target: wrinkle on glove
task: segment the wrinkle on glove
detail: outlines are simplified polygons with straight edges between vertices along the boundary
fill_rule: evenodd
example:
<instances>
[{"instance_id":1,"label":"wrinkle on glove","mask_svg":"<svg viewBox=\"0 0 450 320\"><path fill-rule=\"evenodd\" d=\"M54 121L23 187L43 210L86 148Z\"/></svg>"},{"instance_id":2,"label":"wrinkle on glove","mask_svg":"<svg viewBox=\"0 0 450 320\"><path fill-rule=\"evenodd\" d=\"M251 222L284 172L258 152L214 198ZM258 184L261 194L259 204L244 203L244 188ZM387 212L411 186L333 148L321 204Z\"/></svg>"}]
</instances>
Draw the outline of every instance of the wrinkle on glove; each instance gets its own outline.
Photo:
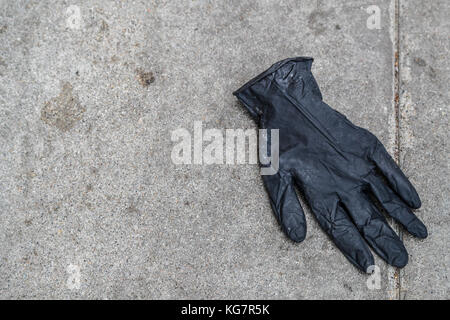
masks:
<instances>
[{"instance_id":1,"label":"wrinkle on glove","mask_svg":"<svg viewBox=\"0 0 450 320\"><path fill-rule=\"evenodd\" d=\"M408 263L408 255L403 243L371 200L370 195L376 198L387 213L413 235L419 238L427 238L427 228L414 214L410 208L420 208L421 202L417 192L378 139L368 131L353 124L344 116L323 102L320 90L311 72L313 59L308 57L297 57L280 61L233 93L242 103L262 129L279 129L279 171L275 174L262 176L275 215L283 230L290 239L299 243L306 238L306 220L295 190L295 186L301 190L319 224L352 264L365 272L375 262L369 247L391 265L401 268Z\"/></svg>"}]
</instances>

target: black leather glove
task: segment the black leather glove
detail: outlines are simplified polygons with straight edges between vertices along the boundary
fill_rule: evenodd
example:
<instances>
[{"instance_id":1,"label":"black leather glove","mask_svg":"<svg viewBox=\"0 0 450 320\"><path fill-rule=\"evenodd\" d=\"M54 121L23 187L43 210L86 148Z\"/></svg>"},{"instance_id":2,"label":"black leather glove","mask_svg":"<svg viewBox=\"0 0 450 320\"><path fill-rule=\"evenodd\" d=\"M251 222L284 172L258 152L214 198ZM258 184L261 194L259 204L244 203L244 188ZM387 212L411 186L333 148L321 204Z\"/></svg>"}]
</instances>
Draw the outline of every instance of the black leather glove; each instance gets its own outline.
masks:
<instances>
[{"instance_id":1,"label":"black leather glove","mask_svg":"<svg viewBox=\"0 0 450 320\"><path fill-rule=\"evenodd\" d=\"M380 256L390 264L401 268L407 264L408 254L402 242L371 200L370 195L377 197L384 210L412 234L420 238L427 238L427 230L423 223L413 214L410 208L420 208L421 202L415 189L376 137L368 131L353 124L344 116L324 103L318 86L311 72L312 58L300 57L280 61L233 93L244 105L262 129L279 129L279 171L275 174L262 176L275 215L288 237L299 243L306 237L306 223L304 214L294 189L294 185L302 192L318 222L351 263L366 273L368 267L375 264L368 245Z\"/></svg>"}]
</instances>

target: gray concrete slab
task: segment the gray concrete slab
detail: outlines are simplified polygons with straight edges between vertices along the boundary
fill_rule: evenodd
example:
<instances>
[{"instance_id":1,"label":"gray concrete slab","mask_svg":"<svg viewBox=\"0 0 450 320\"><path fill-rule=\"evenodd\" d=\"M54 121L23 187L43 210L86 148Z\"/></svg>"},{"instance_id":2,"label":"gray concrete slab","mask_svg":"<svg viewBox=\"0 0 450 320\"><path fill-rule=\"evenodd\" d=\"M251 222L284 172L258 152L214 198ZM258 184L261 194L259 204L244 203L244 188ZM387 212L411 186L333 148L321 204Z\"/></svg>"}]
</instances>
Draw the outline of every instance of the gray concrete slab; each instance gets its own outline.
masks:
<instances>
[{"instance_id":1,"label":"gray concrete slab","mask_svg":"<svg viewBox=\"0 0 450 320\"><path fill-rule=\"evenodd\" d=\"M357 124L370 129L393 152L395 141L395 111L393 107L393 1L378 1L381 15L380 29L369 29L366 25L370 1L239 1L93 1L73 7L62 1L5 1L0 1L0 135L1 143L0 174L0 298L228 298L347 299L364 298L381 299L393 297L390 269L378 258L382 277L381 290L369 290L366 285L367 277L352 267L328 239L308 212L308 235L304 243L294 244L287 240L276 223L255 165L174 165L169 158L172 150L171 131L181 127L193 132L194 121L203 121L204 128L255 128L254 122L230 93L276 60L301 55L316 57L313 69L326 101ZM434 278L425 276L416 257L426 254L423 245L407 240L417 272L434 286ZM429 175L413 166L406 166L415 183L424 182ZM444 229L431 228L436 238L435 243L445 241ZM435 193L423 203L443 210L443 202L432 201ZM440 130L432 141L443 144ZM415 275L408 272L409 283L414 287ZM427 165L431 173L434 164L413 162L418 166ZM426 248L437 250L430 241ZM427 161L423 154L417 158Z\"/></svg>"},{"instance_id":2,"label":"gray concrete slab","mask_svg":"<svg viewBox=\"0 0 450 320\"><path fill-rule=\"evenodd\" d=\"M450 192L449 183L448 152L449 128L449 82L450 67L448 56L450 45L449 36L449 20L450 4L446 1L434 1L425 3L420 1L402 1L400 23L401 27L400 50L402 59L401 64L400 128L401 162L402 166L417 188L422 200L422 208L416 211L428 227L429 237L421 242L407 234L403 235L410 254L410 262L401 273L401 299L450 299L450 265L448 236L450 232L449 197Z\"/></svg>"}]
</instances>

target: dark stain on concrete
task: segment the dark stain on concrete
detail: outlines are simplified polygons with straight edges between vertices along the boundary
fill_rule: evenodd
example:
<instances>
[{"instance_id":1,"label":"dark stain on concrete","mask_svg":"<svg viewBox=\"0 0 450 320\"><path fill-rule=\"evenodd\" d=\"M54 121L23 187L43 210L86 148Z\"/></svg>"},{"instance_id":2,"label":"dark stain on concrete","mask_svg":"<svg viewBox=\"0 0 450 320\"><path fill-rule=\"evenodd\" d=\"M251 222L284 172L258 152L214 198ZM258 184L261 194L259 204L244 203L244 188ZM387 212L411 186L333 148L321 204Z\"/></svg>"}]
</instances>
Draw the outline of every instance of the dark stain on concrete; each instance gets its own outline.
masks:
<instances>
[{"instance_id":1,"label":"dark stain on concrete","mask_svg":"<svg viewBox=\"0 0 450 320\"><path fill-rule=\"evenodd\" d=\"M46 102L41 111L41 120L47 124L53 126L62 131L65 132L73 128L78 121L82 119L83 114L86 110L80 103L77 97L73 95L73 89L71 83L64 83L61 93L56 97Z\"/></svg>"},{"instance_id":2,"label":"dark stain on concrete","mask_svg":"<svg viewBox=\"0 0 450 320\"><path fill-rule=\"evenodd\" d=\"M96 167L91 167L90 169L90 173L94 175L98 174L98 170L99 171Z\"/></svg>"},{"instance_id":3,"label":"dark stain on concrete","mask_svg":"<svg viewBox=\"0 0 450 320\"><path fill-rule=\"evenodd\" d=\"M416 64L422 67L425 67L427 64L425 60L419 57L418 57L414 58L415 65Z\"/></svg>"},{"instance_id":4,"label":"dark stain on concrete","mask_svg":"<svg viewBox=\"0 0 450 320\"><path fill-rule=\"evenodd\" d=\"M7 68L7 64L6 63L2 58L1 56L0 58L0 67L2 67ZM4 76L3 75L3 73L0 68L0 75Z\"/></svg>"},{"instance_id":5,"label":"dark stain on concrete","mask_svg":"<svg viewBox=\"0 0 450 320\"><path fill-rule=\"evenodd\" d=\"M326 11L318 10L314 10L308 17L308 27L312 30L315 35L319 35L323 33L327 30L327 26L330 25L329 20L330 15L333 14L331 10Z\"/></svg>"},{"instance_id":6,"label":"dark stain on concrete","mask_svg":"<svg viewBox=\"0 0 450 320\"><path fill-rule=\"evenodd\" d=\"M423 59L419 57L415 57L413 60L415 64L419 66L420 67L427 67L427 62ZM430 78L435 79L437 76L436 71L431 65L427 68L426 72Z\"/></svg>"},{"instance_id":7,"label":"dark stain on concrete","mask_svg":"<svg viewBox=\"0 0 450 320\"><path fill-rule=\"evenodd\" d=\"M345 289L346 289L351 292L353 292L353 290L351 286L347 283L343 283L345 284L343 285Z\"/></svg>"},{"instance_id":8,"label":"dark stain on concrete","mask_svg":"<svg viewBox=\"0 0 450 320\"><path fill-rule=\"evenodd\" d=\"M431 78L435 79L437 76L436 71L433 67L429 66L429 71L428 73Z\"/></svg>"},{"instance_id":9,"label":"dark stain on concrete","mask_svg":"<svg viewBox=\"0 0 450 320\"><path fill-rule=\"evenodd\" d=\"M106 21L102 20L102 21L100 25L100 32L109 32L109 26Z\"/></svg>"},{"instance_id":10,"label":"dark stain on concrete","mask_svg":"<svg viewBox=\"0 0 450 320\"><path fill-rule=\"evenodd\" d=\"M2 57L0 57L0 65L6 67L7 67L7 65L5 61L4 61Z\"/></svg>"},{"instance_id":11,"label":"dark stain on concrete","mask_svg":"<svg viewBox=\"0 0 450 320\"><path fill-rule=\"evenodd\" d=\"M133 213L140 214L140 210L133 204L130 204L126 209L127 213L131 213L129 214Z\"/></svg>"},{"instance_id":12,"label":"dark stain on concrete","mask_svg":"<svg viewBox=\"0 0 450 320\"><path fill-rule=\"evenodd\" d=\"M143 87L147 87L155 81L155 78L153 72L149 71L150 72L146 72L140 69L137 69L136 72L140 83Z\"/></svg>"},{"instance_id":13,"label":"dark stain on concrete","mask_svg":"<svg viewBox=\"0 0 450 320\"><path fill-rule=\"evenodd\" d=\"M96 39L97 41L101 41L105 39L109 34L109 27L108 23L104 20L101 20Z\"/></svg>"}]
</instances>

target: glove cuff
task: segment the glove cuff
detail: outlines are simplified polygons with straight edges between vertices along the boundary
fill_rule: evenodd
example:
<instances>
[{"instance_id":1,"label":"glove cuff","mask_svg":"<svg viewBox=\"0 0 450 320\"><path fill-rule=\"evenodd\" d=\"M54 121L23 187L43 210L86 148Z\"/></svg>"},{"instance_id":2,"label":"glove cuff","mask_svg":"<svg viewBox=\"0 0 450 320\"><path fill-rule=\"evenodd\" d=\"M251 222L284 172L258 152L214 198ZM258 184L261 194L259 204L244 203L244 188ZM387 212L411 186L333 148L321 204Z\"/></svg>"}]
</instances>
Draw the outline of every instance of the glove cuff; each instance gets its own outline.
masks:
<instances>
[{"instance_id":1,"label":"glove cuff","mask_svg":"<svg viewBox=\"0 0 450 320\"><path fill-rule=\"evenodd\" d=\"M255 120L258 120L260 116L263 112L263 107L258 98L252 91L252 86L264 78L275 72L288 62L306 62L308 71L310 71L313 60L313 57L296 57L282 60L274 64L268 69L255 77L233 93L243 104Z\"/></svg>"}]
</instances>

